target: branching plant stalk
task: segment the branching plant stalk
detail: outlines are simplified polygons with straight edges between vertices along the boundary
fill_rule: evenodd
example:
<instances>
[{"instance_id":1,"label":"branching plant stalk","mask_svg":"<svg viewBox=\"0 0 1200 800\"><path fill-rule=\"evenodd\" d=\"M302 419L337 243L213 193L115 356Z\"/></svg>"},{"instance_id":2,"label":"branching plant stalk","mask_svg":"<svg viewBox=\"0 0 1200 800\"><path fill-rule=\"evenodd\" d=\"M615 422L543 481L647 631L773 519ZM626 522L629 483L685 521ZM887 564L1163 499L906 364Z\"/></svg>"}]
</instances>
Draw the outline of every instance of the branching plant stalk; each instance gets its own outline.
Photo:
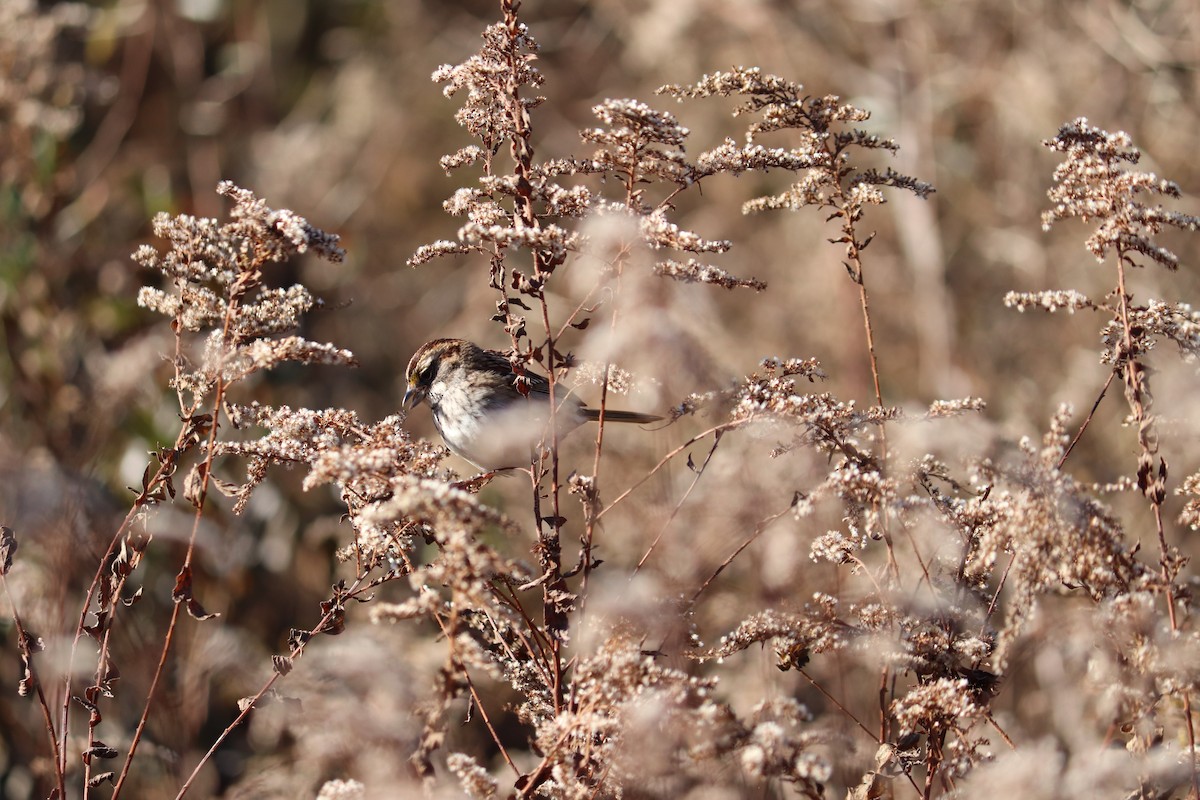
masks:
<instances>
[{"instance_id":1,"label":"branching plant stalk","mask_svg":"<svg viewBox=\"0 0 1200 800\"><path fill-rule=\"evenodd\" d=\"M128 534L132 522L143 509L154 503L156 494L162 491L176 471L179 457L195 446L193 420L198 403L183 414L184 423L172 447L159 451L159 465L155 471L145 482L142 490L118 527L105 552L99 560L99 565L85 596L72 640L64 682L57 753L59 774L65 774L67 767L67 741L69 729L70 709L73 698L71 683L74 661L80 640L85 634L86 619L94 599L119 542ZM177 347L176 366L181 363Z\"/></svg>"},{"instance_id":2,"label":"branching plant stalk","mask_svg":"<svg viewBox=\"0 0 1200 800\"><path fill-rule=\"evenodd\" d=\"M1176 610L1175 574L1176 570L1166 537L1162 506L1165 499L1167 471L1165 461L1160 458L1156 476L1154 469L1154 458L1157 452L1157 444L1153 430L1154 420L1148 410L1144 389L1145 369L1137 359L1129 310L1130 297L1127 291L1126 267L1130 262L1123 246L1116 249L1119 310L1124 345L1123 362L1127 396L1137 427L1138 442L1141 450L1138 474L1139 488L1151 503L1159 549L1160 574L1163 581L1169 621L1172 633L1177 634L1180 628ZM1200 798L1200 780L1196 759L1196 741L1190 693L1186 688L1181 691L1188 739L1192 798Z\"/></svg>"},{"instance_id":3,"label":"branching plant stalk","mask_svg":"<svg viewBox=\"0 0 1200 800\"><path fill-rule=\"evenodd\" d=\"M854 217L855 211L851 208L848 200L843 194L841 201L842 235L847 248L848 270L852 279L858 285L866 341L876 403L881 414L885 408L883 399L867 290L861 252L868 242L861 242L857 237ZM878 509L881 531L887 550L888 568L894 581L899 582L900 576L894 545L890 532L887 508L881 499ZM878 456L881 474L887 475L888 449L885 423L881 420L879 426Z\"/></svg>"},{"instance_id":4,"label":"branching plant stalk","mask_svg":"<svg viewBox=\"0 0 1200 800\"><path fill-rule=\"evenodd\" d=\"M207 499L219 426L218 421L229 386L223 372L223 367L218 367L211 408L212 423L209 428L203 461L199 467L200 484L191 498L194 507L192 528L179 575L189 575L195 551L195 544ZM161 653L145 701L142 713L130 743L129 750L110 799L117 800L126 779L135 753L144 732L158 687L173 644L181 607L191 598L176 596L163 643ZM250 263L245 266L230 289L221 331L221 341L230 342L235 317L240 306L240 299L258 282L263 264L256 256ZM183 331L176 327L177 347ZM177 378L182 364L176 361Z\"/></svg>"},{"instance_id":5,"label":"branching plant stalk","mask_svg":"<svg viewBox=\"0 0 1200 800\"><path fill-rule=\"evenodd\" d=\"M877 408L883 413L884 407L867 290L861 252L870 240L860 241L855 228L856 211L845 194L841 180L836 182L842 229L842 241L846 244L847 269L852 279L858 286L866 341ZM900 572L889 527L888 511L885 501L880 497L877 509L879 515L880 529L887 550L887 568L893 581L898 585L900 580ZM891 669L886 665L881 668L879 696L880 742L888 739L888 686ZM887 476L888 451L885 422L881 420L879 426L878 456L880 474Z\"/></svg>"},{"instance_id":6,"label":"branching plant stalk","mask_svg":"<svg viewBox=\"0 0 1200 800\"><path fill-rule=\"evenodd\" d=\"M546 579L543 584L543 610L546 627L551 632L554 680L554 702L557 711L562 701L563 672L561 643L567 622L561 608L568 593L561 566L561 522L556 388L555 340L544 290L545 281L558 265L555 258L536 246L533 250L533 293L540 302L543 324L546 335L545 349L550 409L549 417L550 485L551 516L548 523L540 511L540 490L541 456L531 472L533 479L533 499L538 557ZM510 145L516 180L514 204L518 223L532 230L540 229L540 225L534 205L531 180L534 155L529 115L516 76L520 74L520 43L523 37L518 16L520 0L500 0L509 45L506 49L507 66L504 99L512 126Z\"/></svg>"},{"instance_id":7,"label":"branching plant stalk","mask_svg":"<svg viewBox=\"0 0 1200 800\"><path fill-rule=\"evenodd\" d=\"M66 797L64 770L60 768L60 750L53 722L53 716L35 667L30 646L30 635L23 624L7 581L7 576L4 570L0 568L0 584L9 603L20 650L28 671L28 679L34 688L46 728L47 738L51 747L55 771L54 777L59 797Z\"/></svg>"},{"instance_id":8,"label":"branching plant stalk","mask_svg":"<svg viewBox=\"0 0 1200 800\"><path fill-rule=\"evenodd\" d=\"M271 676L260 688L256 694L241 703L242 708L239 713L214 741L204 755L197 763L177 793L175 800L181 800L187 794L202 768L208 763L219 748L234 730L240 725L263 698L284 675L274 670ZM312 631L320 632L340 610L331 606L322 616ZM289 653L289 659L294 660L301 656L311 638L297 643ZM346 597L353 597L365 579L365 575L359 575L346 590Z\"/></svg>"}]
</instances>

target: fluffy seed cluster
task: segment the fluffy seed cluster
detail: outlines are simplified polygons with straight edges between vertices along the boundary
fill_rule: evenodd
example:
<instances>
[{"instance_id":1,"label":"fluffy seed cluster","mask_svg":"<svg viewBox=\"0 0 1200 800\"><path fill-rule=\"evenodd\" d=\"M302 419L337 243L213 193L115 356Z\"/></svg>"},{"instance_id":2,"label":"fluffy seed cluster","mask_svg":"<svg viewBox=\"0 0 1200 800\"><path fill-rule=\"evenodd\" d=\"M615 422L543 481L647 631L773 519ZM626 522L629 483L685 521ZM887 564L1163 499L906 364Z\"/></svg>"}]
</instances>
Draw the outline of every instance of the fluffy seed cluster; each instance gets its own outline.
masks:
<instances>
[{"instance_id":1,"label":"fluffy seed cluster","mask_svg":"<svg viewBox=\"0 0 1200 800\"><path fill-rule=\"evenodd\" d=\"M1177 269L1179 259L1172 251L1152 241L1167 226L1196 231L1200 218L1168 210L1159 205L1148 206L1139 199L1142 195L1159 195L1174 198L1180 197L1179 185L1150 173L1131 170L1127 166L1138 164L1141 155L1126 132L1110 133L1092 125L1083 117L1063 126L1055 137L1045 142L1048 148L1065 156L1054 172L1055 186L1048 192L1054 207L1043 213L1042 223L1045 230L1063 219L1076 218L1097 224L1085 246L1102 262L1113 251L1126 255L1138 254L1169 269Z\"/></svg>"},{"instance_id":2,"label":"fluffy seed cluster","mask_svg":"<svg viewBox=\"0 0 1200 800\"><path fill-rule=\"evenodd\" d=\"M181 408L197 408L218 383L231 384L253 373L289 360L302 363L353 364L349 351L295 336L275 337L298 329L301 317L316 302L307 289L298 285L283 290L262 285L265 268L309 251L338 262L344 257L336 236L321 231L290 210L273 210L250 192L223 181L217 192L233 200L232 221L227 223L186 215L157 214L153 222L154 235L169 241L172 248L161 254L151 245L143 245L133 255L134 261L144 268L160 272L170 284L169 290L143 286L137 298L140 306L172 318L177 330L198 333L207 331L199 359L182 354L172 384L180 396Z\"/></svg>"}]
</instances>

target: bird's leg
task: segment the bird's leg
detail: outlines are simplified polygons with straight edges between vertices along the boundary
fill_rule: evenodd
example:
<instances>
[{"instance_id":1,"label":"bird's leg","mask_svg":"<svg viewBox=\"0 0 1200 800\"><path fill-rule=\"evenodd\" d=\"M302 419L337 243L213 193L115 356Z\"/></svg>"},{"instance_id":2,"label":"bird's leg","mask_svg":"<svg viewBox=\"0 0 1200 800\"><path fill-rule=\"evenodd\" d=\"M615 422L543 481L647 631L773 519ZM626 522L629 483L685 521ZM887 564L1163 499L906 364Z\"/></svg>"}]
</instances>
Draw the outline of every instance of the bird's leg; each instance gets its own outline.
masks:
<instances>
[{"instance_id":1,"label":"bird's leg","mask_svg":"<svg viewBox=\"0 0 1200 800\"><path fill-rule=\"evenodd\" d=\"M483 472L469 479L461 481L457 481L450 483L454 488L461 489L472 493L476 493L489 483L496 477L509 472L518 471L528 472L528 468L518 467L500 467L495 469Z\"/></svg>"},{"instance_id":2,"label":"bird's leg","mask_svg":"<svg viewBox=\"0 0 1200 800\"><path fill-rule=\"evenodd\" d=\"M471 493L477 493L493 479L498 474L499 470L492 470L490 471L481 473L469 479L461 481L455 481L450 484L455 488L463 490Z\"/></svg>"}]
</instances>

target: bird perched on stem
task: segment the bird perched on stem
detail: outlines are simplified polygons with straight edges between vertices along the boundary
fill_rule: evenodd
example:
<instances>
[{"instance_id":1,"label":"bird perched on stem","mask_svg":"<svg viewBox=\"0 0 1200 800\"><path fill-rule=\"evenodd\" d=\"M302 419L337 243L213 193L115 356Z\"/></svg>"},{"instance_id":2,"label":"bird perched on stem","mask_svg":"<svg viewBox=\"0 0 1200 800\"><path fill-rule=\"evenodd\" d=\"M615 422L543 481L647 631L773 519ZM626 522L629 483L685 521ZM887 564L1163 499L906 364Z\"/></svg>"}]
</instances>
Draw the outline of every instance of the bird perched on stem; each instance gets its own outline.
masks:
<instances>
[{"instance_id":1,"label":"bird perched on stem","mask_svg":"<svg viewBox=\"0 0 1200 800\"><path fill-rule=\"evenodd\" d=\"M407 366L407 387L402 404L406 412L426 400L432 411L435 427L450 450L486 472L529 465L533 446L548 439L550 399L548 379L528 371L523 374L524 387L518 388L518 378L507 356L461 339L437 339L420 346ZM564 392L556 397L559 403L555 418L560 437L587 421L598 421L602 413ZM663 419L659 415L604 409L604 422L649 423Z\"/></svg>"}]
</instances>

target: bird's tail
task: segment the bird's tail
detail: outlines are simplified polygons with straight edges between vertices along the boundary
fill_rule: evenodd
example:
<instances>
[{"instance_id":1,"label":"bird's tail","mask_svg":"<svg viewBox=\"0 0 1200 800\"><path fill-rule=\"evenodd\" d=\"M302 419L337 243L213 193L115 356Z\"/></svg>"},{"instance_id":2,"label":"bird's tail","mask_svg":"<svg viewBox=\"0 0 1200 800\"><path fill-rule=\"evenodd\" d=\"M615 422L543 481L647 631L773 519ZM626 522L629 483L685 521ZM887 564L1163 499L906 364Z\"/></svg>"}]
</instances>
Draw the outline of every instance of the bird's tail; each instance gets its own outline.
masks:
<instances>
[{"instance_id":1,"label":"bird's tail","mask_svg":"<svg viewBox=\"0 0 1200 800\"><path fill-rule=\"evenodd\" d=\"M606 409L604 415L605 422L635 423L642 424L650 423L662 420L661 416L646 413ZM586 407L582 409L583 417L590 421L598 421L600 417L600 410Z\"/></svg>"}]
</instances>

